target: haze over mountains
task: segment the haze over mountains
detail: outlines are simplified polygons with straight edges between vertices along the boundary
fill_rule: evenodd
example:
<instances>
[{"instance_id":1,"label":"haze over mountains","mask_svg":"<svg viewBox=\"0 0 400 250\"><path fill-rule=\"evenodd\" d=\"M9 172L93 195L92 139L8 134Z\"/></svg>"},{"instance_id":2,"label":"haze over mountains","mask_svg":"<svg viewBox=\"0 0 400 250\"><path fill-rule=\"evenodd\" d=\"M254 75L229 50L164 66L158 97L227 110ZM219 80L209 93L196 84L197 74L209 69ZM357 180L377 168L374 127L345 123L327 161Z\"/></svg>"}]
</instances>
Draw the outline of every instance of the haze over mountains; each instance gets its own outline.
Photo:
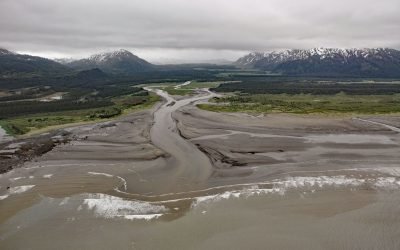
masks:
<instances>
[{"instance_id":1,"label":"haze over mountains","mask_svg":"<svg viewBox=\"0 0 400 250\"><path fill-rule=\"evenodd\" d=\"M258 52L254 52L238 59L233 65L242 68L254 69L287 75L316 76L338 76L373 77L400 77L400 51L394 49L384 48L358 49L318 48L303 50L294 49L262 53ZM0 74L4 76L6 75L27 74L56 74L69 73L73 71L85 71L93 69L98 69L108 74L119 75L133 75L139 72L145 72L161 70L161 69L168 70L168 66L164 66L154 65L126 50L122 49L116 51L96 54L84 59L76 60L59 60L55 61L48 59L34 56L18 54L4 49L0 49Z\"/></svg>"},{"instance_id":2,"label":"haze over mountains","mask_svg":"<svg viewBox=\"0 0 400 250\"><path fill-rule=\"evenodd\" d=\"M265 53L253 52L237 60L235 64L240 67L251 68L285 74L294 75L299 75L338 76L382 77L396 77L400 76L400 51L387 48L346 49L328 48L313 48L315 49L301 50L293 49L291 50L277 51Z\"/></svg>"}]
</instances>

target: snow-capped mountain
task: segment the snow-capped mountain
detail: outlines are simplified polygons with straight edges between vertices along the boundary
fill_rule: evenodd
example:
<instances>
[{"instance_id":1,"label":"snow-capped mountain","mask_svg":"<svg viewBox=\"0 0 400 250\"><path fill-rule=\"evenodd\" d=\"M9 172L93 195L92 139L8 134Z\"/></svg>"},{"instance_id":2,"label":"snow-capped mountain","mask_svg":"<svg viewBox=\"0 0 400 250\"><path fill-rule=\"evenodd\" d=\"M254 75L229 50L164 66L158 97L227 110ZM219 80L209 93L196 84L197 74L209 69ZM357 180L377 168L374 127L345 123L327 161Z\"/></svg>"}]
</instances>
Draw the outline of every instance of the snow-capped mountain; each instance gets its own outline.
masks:
<instances>
[{"instance_id":1,"label":"snow-capped mountain","mask_svg":"<svg viewBox=\"0 0 400 250\"><path fill-rule=\"evenodd\" d=\"M236 65L243 67L259 69L287 74L308 75L341 75L364 76L385 76L389 77L396 76L400 76L400 51L386 48L347 49L329 48L312 48L314 49L302 50L297 49L269 52L265 53L253 52L237 60Z\"/></svg>"},{"instance_id":2,"label":"snow-capped mountain","mask_svg":"<svg viewBox=\"0 0 400 250\"><path fill-rule=\"evenodd\" d=\"M66 64L66 65L76 69L85 70L94 68L98 68L108 73L123 74L131 74L137 72L147 71L152 69L153 65L129 52L129 51L121 49L116 51L97 54L93 55L86 59L77 60Z\"/></svg>"}]
</instances>

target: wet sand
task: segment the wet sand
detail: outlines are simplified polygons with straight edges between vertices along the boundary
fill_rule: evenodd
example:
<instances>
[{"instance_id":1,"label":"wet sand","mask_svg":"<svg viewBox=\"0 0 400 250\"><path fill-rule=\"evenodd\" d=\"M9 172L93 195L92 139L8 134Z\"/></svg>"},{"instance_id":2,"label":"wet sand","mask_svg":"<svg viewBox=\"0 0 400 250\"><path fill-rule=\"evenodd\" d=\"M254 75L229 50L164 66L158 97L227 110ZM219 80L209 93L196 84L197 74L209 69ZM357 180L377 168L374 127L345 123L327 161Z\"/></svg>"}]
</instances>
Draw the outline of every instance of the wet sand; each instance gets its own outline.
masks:
<instances>
[{"instance_id":1,"label":"wet sand","mask_svg":"<svg viewBox=\"0 0 400 250\"><path fill-rule=\"evenodd\" d=\"M233 183L276 178L293 172L334 171L346 171L346 169L363 169L385 167L398 167L400 162L400 137L398 132L380 124L368 122L378 118L366 117L362 119L347 117L305 116L285 114L274 114L263 116L253 116L238 113L224 114L199 110L193 107L186 107L173 115L179 121L178 126L181 134L210 156L214 166L213 177L210 181L220 185L220 181L227 183ZM379 117L382 122L386 117ZM388 117L392 122L394 117Z\"/></svg>"},{"instance_id":2,"label":"wet sand","mask_svg":"<svg viewBox=\"0 0 400 250\"><path fill-rule=\"evenodd\" d=\"M0 126L0 143L9 141L13 139L12 136L9 136L4 129Z\"/></svg>"},{"instance_id":3,"label":"wet sand","mask_svg":"<svg viewBox=\"0 0 400 250\"><path fill-rule=\"evenodd\" d=\"M55 146L51 151L26 162L22 166L0 176L0 249L7 249L182 249L339 249L399 249L399 224L398 216L400 201L400 135L396 130L400 124L400 119L395 116L354 117L302 116L283 114L252 116L245 114L214 113L196 109L195 104L212 96L207 90L199 90L197 95L177 100L162 91L154 90L167 100L153 109L128 115L113 121L65 129L71 139L68 143Z\"/></svg>"}]
</instances>

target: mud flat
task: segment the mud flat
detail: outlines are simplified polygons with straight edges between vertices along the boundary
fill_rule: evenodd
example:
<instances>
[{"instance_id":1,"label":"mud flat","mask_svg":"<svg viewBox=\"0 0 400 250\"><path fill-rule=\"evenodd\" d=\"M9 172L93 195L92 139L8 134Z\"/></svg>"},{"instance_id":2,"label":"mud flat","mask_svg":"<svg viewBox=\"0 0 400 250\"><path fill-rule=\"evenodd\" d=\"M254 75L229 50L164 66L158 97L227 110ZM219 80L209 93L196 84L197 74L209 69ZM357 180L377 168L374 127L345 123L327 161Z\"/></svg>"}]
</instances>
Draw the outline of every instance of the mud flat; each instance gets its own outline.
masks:
<instances>
[{"instance_id":1,"label":"mud flat","mask_svg":"<svg viewBox=\"0 0 400 250\"><path fill-rule=\"evenodd\" d=\"M400 137L396 130L400 120L394 116L384 116L344 118L279 114L256 116L241 114L216 113L198 110L194 105L214 95L208 91L200 90L192 97L175 99L164 92L154 89L167 100L152 110L131 114L113 121L74 127L62 130L68 142L58 143L46 152L23 162L21 166L0 176L0 249L267 249L395 249L399 248L400 222L398 218L400 201ZM47 134L45 138L60 139L59 134ZM22 145L14 143L11 148L18 149Z\"/></svg>"},{"instance_id":2,"label":"mud flat","mask_svg":"<svg viewBox=\"0 0 400 250\"><path fill-rule=\"evenodd\" d=\"M214 170L210 180L220 186L220 182L233 183L273 178L304 172L318 172L331 171L344 172L348 169L363 169L385 167L396 167L400 162L400 135L395 129L383 125L387 123L395 126L396 117L366 117L362 119L320 116L304 116L285 114L272 114L264 116L253 116L237 113L217 113L199 110L193 107L186 107L173 115L179 121L178 127L182 135L195 144L213 160ZM379 119L381 123L371 122Z\"/></svg>"},{"instance_id":3,"label":"mud flat","mask_svg":"<svg viewBox=\"0 0 400 250\"><path fill-rule=\"evenodd\" d=\"M165 153L151 144L149 132L153 122L152 111L144 111L128 115L113 121L67 128L62 130L26 139L11 142L4 145L3 156L2 163L12 165L14 169L0 176L1 203L0 210L2 210L0 217L0 222L16 213L21 209L31 206L40 200L40 196L59 197L66 197L70 195L88 192L105 192L119 188L123 191L128 191L127 182L138 183L143 183L142 176L135 171L144 167L151 172L152 166L156 166L160 158L165 157ZM29 186L35 187L22 194L10 192L14 187ZM134 184L129 186L134 189Z\"/></svg>"}]
</instances>

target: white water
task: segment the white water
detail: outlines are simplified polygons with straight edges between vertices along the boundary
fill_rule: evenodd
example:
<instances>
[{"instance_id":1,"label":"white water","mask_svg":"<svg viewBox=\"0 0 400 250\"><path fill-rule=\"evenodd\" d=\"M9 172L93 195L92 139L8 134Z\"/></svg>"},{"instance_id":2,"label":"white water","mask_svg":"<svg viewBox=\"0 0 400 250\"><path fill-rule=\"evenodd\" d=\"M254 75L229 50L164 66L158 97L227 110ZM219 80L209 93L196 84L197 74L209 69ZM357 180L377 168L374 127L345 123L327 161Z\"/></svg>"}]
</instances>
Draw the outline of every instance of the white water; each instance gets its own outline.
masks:
<instances>
[{"instance_id":1,"label":"white water","mask_svg":"<svg viewBox=\"0 0 400 250\"><path fill-rule=\"evenodd\" d=\"M9 196L23 193L35 187L35 185L24 185L26 186L21 186L11 187L7 192L7 193L1 196L0 195L0 200L3 200L9 197Z\"/></svg>"},{"instance_id":2,"label":"white water","mask_svg":"<svg viewBox=\"0 0 400 250\"><path fill-rule=\"evenodd\" d=\"M87 206L89 210L93 210L94 214L98 217L109 218L117 218L121 217L127 219L143 219L148 220L160 217L163 213L168 212L168 210L165 206L161 205L154 205L147 202L125 200L121 198L102 194L93 194L88 196L90 197L85 199L83 203Z\"/></svg>"}]
</instances>

